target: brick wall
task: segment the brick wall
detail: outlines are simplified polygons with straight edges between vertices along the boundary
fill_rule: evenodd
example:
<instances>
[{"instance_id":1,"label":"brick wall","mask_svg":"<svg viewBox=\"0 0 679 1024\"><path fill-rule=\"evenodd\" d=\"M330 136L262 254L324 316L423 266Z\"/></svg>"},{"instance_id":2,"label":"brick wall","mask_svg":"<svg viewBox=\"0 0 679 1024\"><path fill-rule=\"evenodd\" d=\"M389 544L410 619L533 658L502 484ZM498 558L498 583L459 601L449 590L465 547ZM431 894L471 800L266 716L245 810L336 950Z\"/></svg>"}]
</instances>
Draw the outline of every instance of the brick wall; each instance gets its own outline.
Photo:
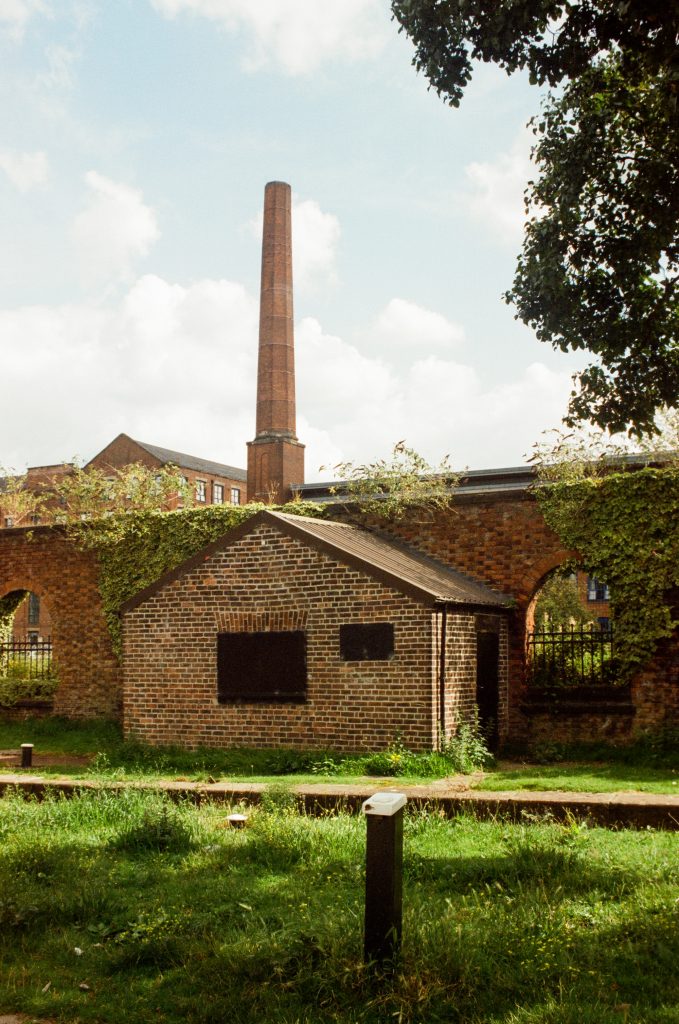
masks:
<instances>
[{"instance_id":1,"label":"brick wall","mask_svg":"<svg viewBox=\"0 0 679 1024\"><path fill-rule=\"evenodd\" d=\"M516 599L516 607L508 617L504 658L508 680L504 716L503 735L508 733L518 740L527 736L527 721L521 710L524 689L525 631L526 615L535 594L550 571L571 556L545 522L533 497L525 494L506 493L488 496L458 497L451 511L431 518L417 518L389 523L379 520L371 524L380 530L406 542L447 565ZM343 512L339 508L336 513L342 519Z\"/></svg>"},{"instance_id":2,"label":"brick wall","mask_svg":"<svg viewBox=\"0 0 679 1024\"><path fill-rule=\"evenodd\" d=\"M40 527L32 529L12 529L0 531L0 597L12 592L29 590L37 594L50 613L54 660L58 668L59 683L54 702L54 713L72 717L118 716L120 712L122 689L121 670L113 652L98 588L98 565L92 553L78 551L58 528Z\"/></svg>"},{"instance_id":3,"label":"brick wall","mask_svg":"<svg viewBox=\"0 0 679 1024\"><path fill-rule=\"evenodd\" d=\"M501 654L508 678L508 697L500 718L509 735L515 740L529 739L531 722L523 712L523 681L525 617L530 601L546 574L568 556L546 525L532 497L511 494L496 498L459 499L452 514L431 521L396 524L390 531L443 562L517 598L516 609L509 615L506 654ZM57 712L76 716L113 714L120 705L120 676L103 618L97 582L97 567L93 556L74 550L59 529L41 528L0 530L0 596L16 590L35 590L52 615L54 644L62 681L57 696ZM629 722L628 735L662 726L677 728L679 717L679 637L675 634L638 676L632 688L632 700L638 711ZM435 697L427 697L430 703L438 698L433 629L427 624L429 673ZM342 600L342 614L348 616L353 606L350 578L343 578L338 598ZM247 607L247 588L265 577L255 558L251 578L238 594L239 607ZM461 707L464 693L471 694L471 680L456 683ZM362 584L356 591L356 616L361 616ZM551 727L557 739L563 728L558 716ZM298 605L308 609L310 597L300 594ZM338 667L338 678L344 681L348 666ZM306 718L297 725L298 735L304 735ZM225 716L216 719L212 710L210 729ZM321 722L313 726L323 734ZM449 717L456 710L451 702Z\"/></svg>"},{"instance_id":4,"label":"brick wall","mask_svg":"<svg viewBox=\"0 0 679 1024\"><path fill-rule=\"evenodd\" d=\"M515 598L516 606L507 619L507 703L501 718L501 733L517 741L532 741L539 731L541 740L551 738L562 741L566 732L584 737L586 714L581 710L568 726L562 710L555 707L553 715L528 716L524 713L526 620L535 594L551 570L576 553L564 549L559 539L546 524L533 497L528 494L505 493L486 496L458 496L451 512L434 518L386 523L380 520L373 523L381 532L391 534L450 566ZM655 658L639 673L632 685L632 702L636 714L617 714L613 720L606 713L592 715L586 731L593 737L605 738L607 729L615 742L631 738L639 733L659 728L679 728L679 631L660 647ZM679 620L679 602L678 598L675 619ZM339 508L336 513L341 519L344 514Z\"/></svg>"},{"instance_id":5,"label":"brick wall","mask_svg":"<svg viewBox=\"0 0 679 1024\"><path fill-rule=\"evenodd\" d=\"M263 525L167 585L124 615L124 724L126 735L135 734L150 742L221 746L242 745L346 750L384 749L398 737L413 750L431 749L436 740L437 698L433 612L365 575ZM217 704L217 633L223 631L270 631L305 628L307 636L307 700L304 704L250 702ZM383 661L342 662L339 651L339 626L346 623L393 622L395 633L395 658Z\"/></svg>"}]
</instances>

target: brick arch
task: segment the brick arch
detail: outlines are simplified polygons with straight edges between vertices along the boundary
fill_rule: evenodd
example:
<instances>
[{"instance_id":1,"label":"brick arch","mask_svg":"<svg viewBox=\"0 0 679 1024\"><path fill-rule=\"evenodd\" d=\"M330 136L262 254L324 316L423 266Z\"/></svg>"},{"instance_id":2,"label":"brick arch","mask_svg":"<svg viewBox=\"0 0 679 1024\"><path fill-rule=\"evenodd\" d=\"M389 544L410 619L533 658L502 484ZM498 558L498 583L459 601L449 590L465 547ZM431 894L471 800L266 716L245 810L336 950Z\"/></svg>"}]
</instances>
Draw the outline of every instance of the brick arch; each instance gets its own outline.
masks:
<instances>
[{"instance_id":1,"label":"brick arch","mask_svg":"<svg viewBox=\"0 0 679 1024\"><path fill-rule=\"evenodd\" d=\"M16 592L34 593L49 606L51 603L51 599L41 582L36 582L34 578L21 577L20 579L7 581L0 578L0 600Z\"/></svg>"},{"instance_id":2,"label":"brick arch","mask_svg":"<svg viewBox=\"0 0 679 1024\"><path fill-rule=\"evenodd\" d=\"M551 555L544 560L544 564L539 567L539 574L524 608L524 636L528 634L533 627L533 621L534 611L540 591L551 575L567 561L579 558L575 551L562 550L558 557Z\"/></svg>"},{"instance_id":3,"label":"brick arch","mask_svg":"<svg viewBox=\"0 0 679 1024\"><path fill-rule=\"evenodd\" d=\"M49 608L52 624L52 636L60 684L55 695L54 712L71 717L115 716L119 714L121 699L121 670L113 651L104 616L98 584L98 567L96 558L92 553L78 550L58 527L37 527L0 530L0 594L4 595L17 590L31 590L44 599Z\"/></svg>"}]
</instances>

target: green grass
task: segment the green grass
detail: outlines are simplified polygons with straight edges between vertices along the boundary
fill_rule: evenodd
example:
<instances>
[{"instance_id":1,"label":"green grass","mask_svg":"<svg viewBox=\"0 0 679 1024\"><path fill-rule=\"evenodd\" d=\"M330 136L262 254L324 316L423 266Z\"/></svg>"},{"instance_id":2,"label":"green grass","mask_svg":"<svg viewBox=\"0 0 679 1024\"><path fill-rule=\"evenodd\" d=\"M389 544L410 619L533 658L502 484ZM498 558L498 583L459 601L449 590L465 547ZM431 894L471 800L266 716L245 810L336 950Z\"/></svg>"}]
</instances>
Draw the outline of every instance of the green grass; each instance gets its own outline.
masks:
<instances>
[{"instance_id":1,"label":"green grass","mask_svg":"<svg viewBox=\"0 0 679 1024\"><path fill-rule=\"evenodd\" d=\"M405 818L403 952L393 974L377 976L362 965L365 820L345 815L311 818L295 815L282 788L249 814L245 830L224 829L225 809L209 805L197 808L133 790L39 803L9 795L0 801L0 1013L20 1012L70 1024L146 1024L156 1020L172 1024L263 1024L368 1024L397 1021L430 1024L667 1024L679 1021L678 835L659 832L617 832L552 824L510 825L416 814Z\"/></svg>"},{"instance_id":2,"label":"green grass","mask_svg":"<svg viewBox=\"0 0 679 1024\"><path fill-rule=\"evenodd\" d=\"M90 755L93 759L89 765L41 767L29 770L50 777L65 775L105 780L142 780L175 779L273 783L283 778L290 784L365 783L376 777L397 778L400 785L425 784L463 770L471 771L483 755L473 737L448 752L414 755L398 747L386 752L351 756L320 752L273 749L187 750L177 747L153 747L135 742L124 742L116 722L76 722L62 719L38 718L21 723L0 722L0 749L19 749L21 742L34 742L35 753ZM538 756L553 763L504 766L502 761L473 787L490 791L504 790L610 792L630 790L679 795L679 743L670 735L644 739L630 748L577 747L573 748L551 746L537 751ZM565 759L575 755L583 759L579 764Z\"/></svg>"},{"instance_id":3,"label":"green grass","mask_svg":"<svg viewBox=\"0 0 679 1024\"><path fill-rule=\"evenodd\" d=\"M36 754L90 754L93 759L87 774L98 778L137 779L180 778L199 781L207 779L241 780L269 782L282 777L299 782L352 782L369 777L398 777L401 782L422 782L463 771L472 771L478 765L492 760L472 729L463 729L462 734L450 743L445 752L414 754L395 744L391 750L371 754L341 755L334 752L238 748L225 750L205 748L195 751L170 746L154 747L135 741L123 741L119 727L113 722L75 722L66 720L37 718L23 722L0 722L0 749L18 749L22 742L33 742ZM83 775L82 767L57 766L52 768L40 766L40 773L48 775Z\"/></svg>"},{"instance_id":4,"label":"green grass","mask_svg":"<svg viewBox=\"0 0 679 1024\"><path fill-rule=\"evenodd\" d=\"M58 717L30 718L20 722L3 720L0 713L0 749L10 749L19 747L22 742L33 742L37 751L61 754L84 755L117 749L122 742L120 726L116 722L108 720L95 720L79 721Z\"/></svg>"},{"instance_id":5,"label":"green grass","mask_svg":"<svg viewBox=\"0 0 679 1024\"><path fill-rule=\"evenodd\" d=\"M616 763L568 764L512 766L493 771L484 777L482 781L474 785L475 789L493 791L524 790L533 791L604 792L637 791L660 794L679 795L679 768L656 768L644 766L633 766Z\"/></svg>"}]
</instances>

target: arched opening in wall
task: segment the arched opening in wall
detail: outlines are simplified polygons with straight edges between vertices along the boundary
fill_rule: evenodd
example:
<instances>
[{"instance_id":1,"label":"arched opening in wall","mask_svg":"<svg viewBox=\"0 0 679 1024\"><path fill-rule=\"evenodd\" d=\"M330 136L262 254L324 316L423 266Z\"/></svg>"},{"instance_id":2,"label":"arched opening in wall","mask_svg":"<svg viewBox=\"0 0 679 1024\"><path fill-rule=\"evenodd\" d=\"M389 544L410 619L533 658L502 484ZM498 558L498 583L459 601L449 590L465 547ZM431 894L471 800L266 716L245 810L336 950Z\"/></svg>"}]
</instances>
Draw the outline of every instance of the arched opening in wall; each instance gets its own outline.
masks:
<instances>
[{"instance_id":1,"label":"arched opening in wall","mask_svg":"<svg viewBox=\"0 0 679 1024\"><path fill-rule=\"evenodd\" d=\"M31 590L15 589L0 598L0 707L10 707L25 701L51 701L58 684L56 666L51 635L51 621L48 607L40 595Z\"/></svg>"},{"instance_id":2,"label":"arched opening in wall","mask_svg":"<svg viewBox=\"0 0 679 1024\"><path fill-rule=\"evenodd\" d=\"M555 568L542 579L529 605L526 618L526 679L530 689L560 689L606 685L612 681L614 634L607 586L578 568L568 566Z\"/></svg>"}]
</instances>

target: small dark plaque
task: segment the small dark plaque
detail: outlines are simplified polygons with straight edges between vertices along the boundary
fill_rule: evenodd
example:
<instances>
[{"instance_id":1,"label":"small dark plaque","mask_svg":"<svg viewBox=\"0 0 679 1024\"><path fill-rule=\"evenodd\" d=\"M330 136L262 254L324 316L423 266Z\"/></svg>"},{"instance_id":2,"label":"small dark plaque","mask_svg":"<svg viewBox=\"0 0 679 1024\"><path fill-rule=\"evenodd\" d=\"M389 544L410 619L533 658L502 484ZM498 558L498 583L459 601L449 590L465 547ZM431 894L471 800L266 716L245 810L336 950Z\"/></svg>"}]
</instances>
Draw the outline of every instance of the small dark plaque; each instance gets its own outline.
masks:
<instances>
[{"instance_id":1,"label":"small dark plaque","mask_svg":"<svg viewBox=\"0 0 679 1024\"><path fill-rule=\"evenodd\" d=\"M343 661L357 661L388 660L394 657L394 626L390 623L372 623L370 624L344 624L340 626L340 656Z\"/></svg>"}]
</instances>

